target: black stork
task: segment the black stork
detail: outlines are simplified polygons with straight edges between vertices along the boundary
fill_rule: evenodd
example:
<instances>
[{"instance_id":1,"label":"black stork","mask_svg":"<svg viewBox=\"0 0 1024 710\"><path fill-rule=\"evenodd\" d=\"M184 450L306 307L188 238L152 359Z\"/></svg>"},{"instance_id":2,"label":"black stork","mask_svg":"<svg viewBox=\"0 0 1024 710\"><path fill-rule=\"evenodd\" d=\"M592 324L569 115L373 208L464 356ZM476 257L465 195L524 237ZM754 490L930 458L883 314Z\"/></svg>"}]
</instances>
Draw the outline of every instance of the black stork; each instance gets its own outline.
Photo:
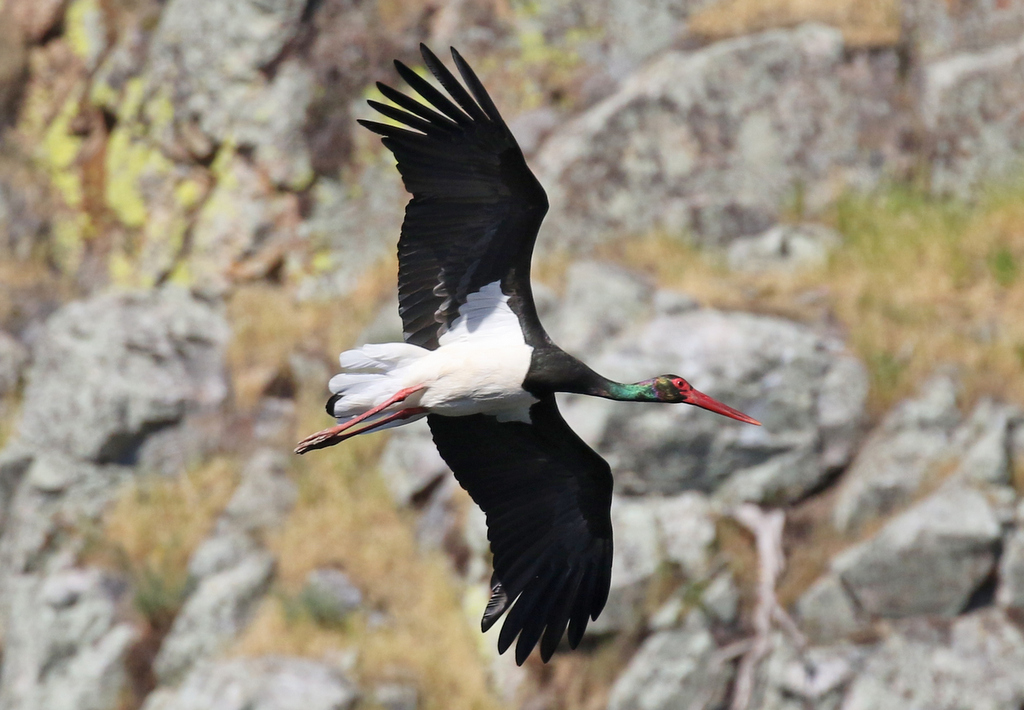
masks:
<instances>
[{"instance_id":1,"label":"black stork","mask_svg":"<svg viewBox=\"0 0 1024 710\"><path fill-rule=\"evenodd\" d=\"M512 134L474 72L454 48L451 53L465 87L424 44L420 46L424 62L451 98L397 60L397 72L421 98L413 98L379 82L377 87L395 106L369 101L371 107L399 125L360 120L394 155L405 186L411 194L399 242L399 304L405 343L370 344L340 354L341 373L331 379L327 411L338 423L301 441L297 453L330 446L357 435L396 426L426 417L440 455L486 516L493 559L490 599L480 624L485 632L508 610L497 644L503 654L517 637L516 662L521 665L539 641L543 661L549 661L567 628L570 647L578 646L589 620L596 619L604 607L610 587L612 556L611 506L613 482L609 465L571 430L557 410L555 392L577 393L624 401L687 403L754 425L756 420L698 391L680 376L664 375L631 384L610 381L552 343L539 320L531 292L530 274L532 250L549 202Z\"/></svg>"}]
</instances>

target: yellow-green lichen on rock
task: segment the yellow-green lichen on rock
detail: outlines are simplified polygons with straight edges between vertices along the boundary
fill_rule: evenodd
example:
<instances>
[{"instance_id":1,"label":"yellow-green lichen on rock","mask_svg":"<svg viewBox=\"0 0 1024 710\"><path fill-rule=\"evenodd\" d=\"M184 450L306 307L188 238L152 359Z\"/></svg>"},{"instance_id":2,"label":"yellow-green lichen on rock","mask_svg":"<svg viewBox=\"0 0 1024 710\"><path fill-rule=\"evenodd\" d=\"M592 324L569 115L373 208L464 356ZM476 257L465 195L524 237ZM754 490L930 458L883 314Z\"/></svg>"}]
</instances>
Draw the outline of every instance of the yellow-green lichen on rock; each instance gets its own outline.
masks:
<instances>
[{"instance_id":1,"label":"yellow-green lichen on rock","mask_svg":"<svg viewBox=\"0 0 1024 710\"><path fill-rule=\"evenodd\" d=\"M67 100L56 117L46 129L37 153L37 159L48 175L51 182L69 207L76 208L81 206L83 198L83 189L81 176L76 164L83 142L82 138L73 134L71 130L71 123L79 111L80 97L76 95Z\"/></svg>"},{"instance_id":2,"label":"yellow-green lichen on rock","mask_svg":"<svg viewBox=\"0 0 1024 710\"><path fill-rule=\"evenodd\" d=\"M134 139L129 128L118 127L112 132L108 141L106 155L106 202L120 221L128 227L140 228L145 225L147 217L147 200L142 185L143 181L160 183L167 179L174 167L173 163L156 148L144 140Z\"/></svg>"},{"instance_id":3,"label":"yellow-green lichen on rock","mask_svg":"<svg viewBox=\"0 0 1024 710\"><path fill-rule=\"evenodd\" d=\"M74 0L68 8L65 17L65 35L70 46L77 56L83 60L89 69L95 68L107 45L106 39L107 31L104 13L99 0Z\"/></svg>"}]
</instances>

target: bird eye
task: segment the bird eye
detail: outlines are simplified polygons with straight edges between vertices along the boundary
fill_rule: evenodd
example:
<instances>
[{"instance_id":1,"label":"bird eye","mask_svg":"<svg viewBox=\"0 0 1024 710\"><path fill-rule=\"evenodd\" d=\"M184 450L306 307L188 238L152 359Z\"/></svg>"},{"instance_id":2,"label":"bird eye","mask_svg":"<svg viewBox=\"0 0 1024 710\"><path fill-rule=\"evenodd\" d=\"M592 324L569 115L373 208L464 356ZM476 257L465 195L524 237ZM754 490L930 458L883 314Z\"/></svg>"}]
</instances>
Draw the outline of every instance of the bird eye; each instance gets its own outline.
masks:
<instances>
[{"instance_id":1,"label":"bird eye","mask_svg":"<svg viewBox=\"0 0 1024 710\"><path fill-rule=\"evenodd\" d=\"M681 390L687 387L688 383L682 378L676 377L671 380L672 384L677 388Z\"/></svg>"}]
</instances>

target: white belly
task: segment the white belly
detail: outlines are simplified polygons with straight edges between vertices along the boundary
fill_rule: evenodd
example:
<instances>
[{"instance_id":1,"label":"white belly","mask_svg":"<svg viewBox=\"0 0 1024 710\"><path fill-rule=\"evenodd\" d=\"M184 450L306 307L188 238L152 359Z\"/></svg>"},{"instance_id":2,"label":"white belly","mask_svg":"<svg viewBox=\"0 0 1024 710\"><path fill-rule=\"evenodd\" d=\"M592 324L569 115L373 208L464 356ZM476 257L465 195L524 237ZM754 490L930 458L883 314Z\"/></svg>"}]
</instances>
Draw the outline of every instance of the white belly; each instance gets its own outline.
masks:
<instances>
[{"instance_id":1,"label":"white belly","mask_svg":"<svg viewBox=\"0 0 1024 710\"><path fill-rule=\"evenodd\" d=\"M416 363L409 374L411 378L419 378L426 385L418 404L445 416L462 416L480 413L493 414L503 421L514 419L528 421L528 408L538 400L522 388L530 363L532 348L524 344L495 346L491 343L478 343L462 341L442 346Z\"/></svg>"}]
</instances>

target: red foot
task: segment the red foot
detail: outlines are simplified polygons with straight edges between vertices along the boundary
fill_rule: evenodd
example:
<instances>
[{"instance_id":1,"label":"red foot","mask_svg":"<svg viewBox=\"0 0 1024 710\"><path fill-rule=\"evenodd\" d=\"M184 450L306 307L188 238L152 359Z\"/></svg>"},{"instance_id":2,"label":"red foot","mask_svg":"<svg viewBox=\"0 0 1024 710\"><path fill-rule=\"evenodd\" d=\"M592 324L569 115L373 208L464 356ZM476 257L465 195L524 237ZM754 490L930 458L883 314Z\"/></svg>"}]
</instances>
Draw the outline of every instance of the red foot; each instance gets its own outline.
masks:
<instances>
[{"instance_id":1,"label":"red foot","mask_svg":"<svg viewBox=\"0 0 1024 710\"><path fill-rule=\"evenodd\" d=\"M310 450L329 447L354 436L371 431L390 422L411 417L426 412L423 408L411 408L401 410L356 431L347 431L357 424L395 404L403 401L413 394L424 388L420 386L402 389L382 404L376 406L352 419L314 434L300 441L295 450L296 454L302 454Z\"/></svg>"}]
</instances>

